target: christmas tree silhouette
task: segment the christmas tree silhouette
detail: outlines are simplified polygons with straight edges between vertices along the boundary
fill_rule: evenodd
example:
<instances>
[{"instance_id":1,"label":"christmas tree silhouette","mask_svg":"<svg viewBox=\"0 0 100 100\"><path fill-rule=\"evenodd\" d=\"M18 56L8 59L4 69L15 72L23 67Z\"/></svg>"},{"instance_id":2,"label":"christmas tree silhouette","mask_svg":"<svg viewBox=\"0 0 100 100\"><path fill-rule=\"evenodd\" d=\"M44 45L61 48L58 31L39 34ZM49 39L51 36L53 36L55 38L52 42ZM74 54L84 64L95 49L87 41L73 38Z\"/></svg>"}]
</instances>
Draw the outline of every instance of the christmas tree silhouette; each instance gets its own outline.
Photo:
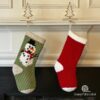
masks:
<instances>
[{"instance_id":1,"label":"christmas tree silhouette","mask_svg":"<svg viewBox=\"0 0 100 100\"><path fill-rule=\"evenodd\" d=\"M73 9L70 1L69 4L68 4L65 16L66 17L69 19L73 19L72 18L74 15Z\"/></svg>"},{"instance_id":2,"label":"christmas tree silhouette","mask_svg":"<svg viewBox=\"0 0 100 100\"><path fill-rule=\"evenodd\" d=\"M30 3L27 3L25 8L24 15L23 15L27 20L31 19L33 15L32 12L31 8L29 4Z\"/></svg>"}]
</instances>

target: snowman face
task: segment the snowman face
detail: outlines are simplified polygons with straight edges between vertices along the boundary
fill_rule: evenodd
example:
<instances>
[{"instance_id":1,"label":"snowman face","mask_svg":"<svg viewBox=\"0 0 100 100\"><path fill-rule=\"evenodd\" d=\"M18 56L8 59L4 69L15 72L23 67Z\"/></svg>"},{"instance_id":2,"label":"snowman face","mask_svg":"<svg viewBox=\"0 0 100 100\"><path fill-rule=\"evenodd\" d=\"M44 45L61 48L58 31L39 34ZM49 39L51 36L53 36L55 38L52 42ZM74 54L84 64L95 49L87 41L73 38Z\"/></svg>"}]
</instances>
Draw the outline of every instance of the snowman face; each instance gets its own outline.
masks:
<instances>
[{"instance_id":1,"label":"snowman face","mask_svg":"<svg viewBox=\"0 0 100 100\"><path fill-rule=\"evenodd\" d=\"M32 64L32 61L33 59L30 60L30 55L28 53L24 52L22 52L20 58L19 58L23 65L27 67L28 65Z\"/></svg>"},{"instance_id":2,"label":"snowman face","mask_svg":"<svg viewBox=\"0 0 100 100\"><path fill-rule=\"evenodd\" d=\"M35 46L29 43L28 42L25 46L25 50L28 51L30 51L31 54L34 54L36 50Z\"/></svg>"}]
</instances>

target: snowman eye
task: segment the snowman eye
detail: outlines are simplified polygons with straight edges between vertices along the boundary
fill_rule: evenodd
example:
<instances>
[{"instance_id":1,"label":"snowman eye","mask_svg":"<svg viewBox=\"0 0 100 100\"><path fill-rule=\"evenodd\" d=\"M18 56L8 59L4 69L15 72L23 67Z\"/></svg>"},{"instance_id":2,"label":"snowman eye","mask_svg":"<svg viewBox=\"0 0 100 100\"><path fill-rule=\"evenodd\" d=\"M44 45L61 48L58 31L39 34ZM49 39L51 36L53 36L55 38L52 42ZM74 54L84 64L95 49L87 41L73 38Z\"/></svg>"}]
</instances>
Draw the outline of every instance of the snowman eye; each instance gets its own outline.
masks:
<instances>
[{"instance_id":1,"label":"snowman eye","mask_svg":"<svg viewBox=\"0 0 100 100\"><path fill-rule=\"evenodd\" d=\"M24 62L27 63L27 62L28 61Z\"/></svg>"},{"instance_id":2,"label":"snowman eye","mask_svg":"<svg viewBox=\"0 0 100 100\"><path fill-rule=\"evenodd\" d=\"M24 56L25 56L24 52L23 55Z\"/></svg>"}]
</instances>

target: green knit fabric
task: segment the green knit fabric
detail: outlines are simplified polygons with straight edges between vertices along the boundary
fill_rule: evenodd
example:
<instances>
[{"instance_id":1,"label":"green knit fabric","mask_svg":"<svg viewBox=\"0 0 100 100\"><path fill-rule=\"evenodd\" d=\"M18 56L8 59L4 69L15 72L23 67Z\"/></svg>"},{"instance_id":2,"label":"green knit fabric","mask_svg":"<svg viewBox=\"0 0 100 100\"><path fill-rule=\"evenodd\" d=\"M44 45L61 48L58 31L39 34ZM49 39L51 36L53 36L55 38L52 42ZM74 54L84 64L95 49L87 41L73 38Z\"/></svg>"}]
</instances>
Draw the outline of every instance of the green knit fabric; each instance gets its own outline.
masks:
<instances>
[{"instance_id":1,"label":"green knit fabric","mask_svg":"<svg viewBox=\"0 0 100 100\"><path fill-rule=\"evenodd\" d=\"M40 43L39 41L35 40L34 39L35 43L35 46L36 50L35 54L38 56L34 57L33 56L33 60L32 64L26 67L22 64L19 58L20 58L22 52L25 48L25 46L28 42L29 40L30 42L30 39L34 40L26 35L25 36L25 37L23 41L22 45L20 49L17 57L14 64L13 69L14 70L14 68L16 65L20 67L23 71L20 73L16 75L17 74L13 75L15 76L16 83L19 91L21 92L21 91L30 89L34 90L36 87L35 72L35 65L39 55L43 47L44 43ZM15 73L14 71L12 72Z\"/></svg>"}]
</instances>

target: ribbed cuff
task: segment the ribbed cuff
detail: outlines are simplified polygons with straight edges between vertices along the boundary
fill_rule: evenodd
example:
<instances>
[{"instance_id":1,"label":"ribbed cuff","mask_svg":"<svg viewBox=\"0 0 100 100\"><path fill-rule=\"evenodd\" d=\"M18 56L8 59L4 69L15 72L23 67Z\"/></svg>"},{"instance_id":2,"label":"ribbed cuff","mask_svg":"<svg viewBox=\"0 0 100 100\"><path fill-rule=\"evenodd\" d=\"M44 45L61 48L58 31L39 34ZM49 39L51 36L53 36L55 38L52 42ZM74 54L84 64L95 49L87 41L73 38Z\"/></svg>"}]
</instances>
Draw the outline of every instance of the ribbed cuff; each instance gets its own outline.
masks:
<instances>
[{"instance_id":1,"label":"ribbed cuff","mask_svg":"<svg viewBox=\"0 0 100 100\"><path fill-rule=\"evenodd\" d=\"M30 32L29 32L24 35L26 35L31 38L35 40L40 42L40 43L44 44L46 40L35 34Z\"/></svg>"},{"instance_id":2,"label":"ribbed cuff","mask_svg":"<svg viewBox=\"0 0 100 100\"><path fill-rule=\"evenodd\" d=\"M77 36L76 34L71 31L69 31L68 34L71 38L78 42L83 43L81 44L86 44L87 40L87 39Z\"/></svg>"}]
</instances>

